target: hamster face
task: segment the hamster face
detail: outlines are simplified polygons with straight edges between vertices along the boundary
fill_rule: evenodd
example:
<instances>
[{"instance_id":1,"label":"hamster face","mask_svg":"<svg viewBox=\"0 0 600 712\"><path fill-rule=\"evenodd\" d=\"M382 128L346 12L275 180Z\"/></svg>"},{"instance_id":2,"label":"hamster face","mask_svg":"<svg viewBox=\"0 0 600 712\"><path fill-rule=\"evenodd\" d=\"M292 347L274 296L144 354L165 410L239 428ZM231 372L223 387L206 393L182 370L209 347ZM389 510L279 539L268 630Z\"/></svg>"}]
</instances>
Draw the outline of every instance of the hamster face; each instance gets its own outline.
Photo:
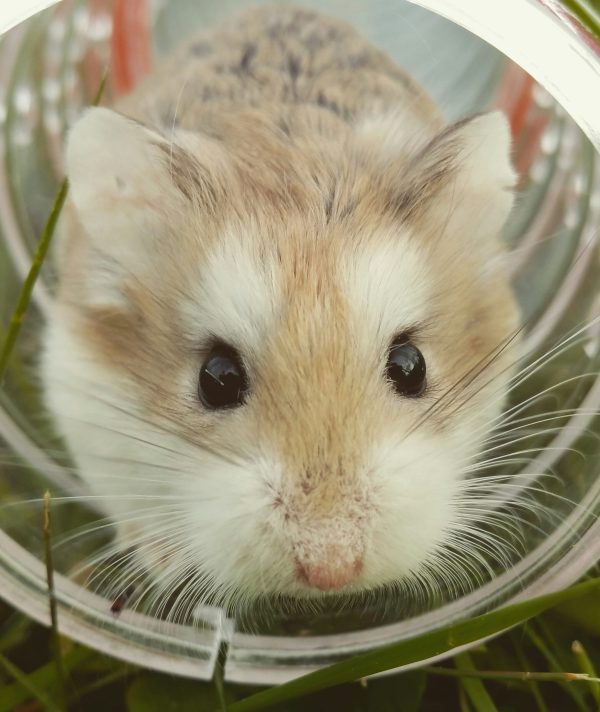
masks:
<instances>
[{"instance_id":1,"label":"hamster face","mask_svg":"<svg viewBox=\"0 0 600 712\"><path fill-rule=\"evenodd\" d=\"M515 357L516 308L506 278L498 268L498 233L511 208L514 177L509 160L509 131L500 114L483 115L382 154L374 148L367 124L351 126L315 112L286 117L294 138L261 116L237 114L203 136L179 131L168 138L107 109L90 109L70 133L67 158L71 190L59 246L60 292L47 330L43 364L47 400L81 473L118 526L118 547L135 547L139 564L170 586L186 577L199 596L227 599L273 594L311 597L428 579L449 568L449 548L476 520L465 508L460 486L501 411Z\"/></svg>"}]
</instances>

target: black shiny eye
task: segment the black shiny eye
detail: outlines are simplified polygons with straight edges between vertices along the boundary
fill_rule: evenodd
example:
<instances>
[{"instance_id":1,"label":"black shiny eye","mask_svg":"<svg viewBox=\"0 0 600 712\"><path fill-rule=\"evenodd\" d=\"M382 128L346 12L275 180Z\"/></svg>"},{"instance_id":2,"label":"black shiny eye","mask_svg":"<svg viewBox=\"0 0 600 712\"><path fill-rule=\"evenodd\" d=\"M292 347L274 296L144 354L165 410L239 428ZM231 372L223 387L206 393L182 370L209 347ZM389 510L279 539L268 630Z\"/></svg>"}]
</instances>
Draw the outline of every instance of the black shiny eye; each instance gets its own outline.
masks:
<instances>
[{"instance_id":1,"label":"black shiny eye","mask_svg":"<svg viewBox=\"0 0 600 712\"><path fill-rule=\"evenodd\" d=\"M387 376L397 393L404 396L417 397L424 392L426 385L426 363L422 354L406 337L400 336L392 343L389 354L386 369Z\"/></svg>"},{"instance_id":2,"label":"black shiny eye","mask_svg":"<svg viewBox=\"0 0 600 712\"><path fill-rule=\"evenodd\" d=\"M213 348L205 362L201 367L198 388L198 395L203 404L212 409L220 409L236 407L242 404L248 388L247 377L239 356L235 350L223 344L217 344Z\"/></svg>"}]
</instances>

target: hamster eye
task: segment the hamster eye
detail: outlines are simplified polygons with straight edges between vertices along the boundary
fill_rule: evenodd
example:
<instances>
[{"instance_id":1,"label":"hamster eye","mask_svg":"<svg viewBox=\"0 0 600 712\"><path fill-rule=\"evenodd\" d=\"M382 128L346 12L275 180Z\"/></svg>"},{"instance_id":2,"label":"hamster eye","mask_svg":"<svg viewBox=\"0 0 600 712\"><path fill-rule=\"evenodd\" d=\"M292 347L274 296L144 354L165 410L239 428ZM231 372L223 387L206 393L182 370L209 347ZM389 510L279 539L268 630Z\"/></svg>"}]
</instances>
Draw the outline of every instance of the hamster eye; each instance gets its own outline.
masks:
<instances>
[{"instance_id":1,"label":"hamster eye","mask_svg":"<svg viewBox=\"0 0 600 712\"><path fill-rule=\"evenodd\" d=\"M235 350L223 344L217 344L213 348L207 359L201 367L198 386L198 395L204 405L212 409L220 409L237 407L242 404L248 388L247 377L239 356Z\"/></svg>"},{"instance_id":2,"label":"hamster eye","mask_svg":"<svg viewBox=\"0 0 600 712\"><path fill-rule=\"evenodd\" d=\"M399 395L414 397L422 395L426 386L426 364L422 353L404 336L400 336L392 342L386 368L387 377Z\"/></svg>"}]
</instances>

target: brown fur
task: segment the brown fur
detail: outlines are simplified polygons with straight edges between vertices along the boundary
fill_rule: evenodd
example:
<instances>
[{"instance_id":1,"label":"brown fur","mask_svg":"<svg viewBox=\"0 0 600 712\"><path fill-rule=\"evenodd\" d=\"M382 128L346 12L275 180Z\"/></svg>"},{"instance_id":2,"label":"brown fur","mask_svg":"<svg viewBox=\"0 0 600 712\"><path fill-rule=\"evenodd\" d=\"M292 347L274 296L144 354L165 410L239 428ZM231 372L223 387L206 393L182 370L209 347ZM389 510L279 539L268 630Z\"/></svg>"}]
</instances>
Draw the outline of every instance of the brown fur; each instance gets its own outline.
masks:
<instances>
[{"instance_id":1,"label":"brown fur","mask_svg":"<svg viewBox=\"0 0 600 712\"><path fill-rule=\"evenodd\" d=\"M311 531L337 518L346 522L347 552L335 554L358 571L369 540L368 517L377 500L366 475L369 445L383 432L398 433L399 438L461 378L463 386L433 409L426 428L433 433L454 428L464 403L484 410L492 392L488 382L511 364L504 354L471 383L469 377L517 326L516 309L505 277L481 278L482 253L463 234L444 240L445 215L428 215L429 208L446 191L452 191L459 167L452 129L433 138L442 123L428 96L385 56L345 25L307 10L266 8L187 45L118 106L120 111L167 133L174 126L190 133L179 142L157 144L178 198L156 208L164 213L165 231L150 266L134 266L123 287L128 309L98 307L86 301L86 275L92 254L76 224L67 229L69 245L62 269L61 299L71 310L81 333L103 362L131 378L153 418L158 414L188 441L205 442L210 432L212 447L230 448L265 442L276 449L284 470L282 491L273 493L273 505L298 531L294 546L299 561L319 567L323 560ZM177 307L201 277L206 255L228 230L245 237L261 265L274 265L284 289L275 326L251 366L252 391L246 408L227 414L227 427L199 407L192 392L183 400L179 388L191 359L200 364L207 348L187 338ZM379 346L349 307L339 273L352 255L396 234L414 242L427 267L433 293L426 324L400 324L431 362L429 388L423 399L405 399L400 413L383 372L390 337ZM395 154L374 150L372 138L359 127L366 117L395 111L400 104L423 131ZM196 147L193 157L186 149L186 141Z\"/></svg>"},{"instance_id":2,"label":"brown fur","mask_svg":"<svg viewBox=\"0 0 600 712\"><path fill-rule=\"evenodd\" d=\"M349 25L308 9L268 5L254 8L214 31L193 39L182 47L130 96L121 103L121 109L128 115L166 127L174 126L195 130L206 123L205 116L217 111L219 115L244 107L255 107L263 111L266 105L316 105L350 121L365 113L382 113L401 104L409 104L425 125L440 119L437 110L422 89L385 54L370 44Z\"/></svg>"},{"instance_id":3,"label":"brown fur","mask_svg":"<svg viewBox=\"0 0 600 712\"><path fill-rule=\"evenodd\" d=\"M430 163L423 162L425 147L408 160L374 154L369 144L357 142L351 121L377 101L380 108L408 100L428 126L437 126L437 115L427 97L379 51L371 47L350 28L334 20L323 26L309 10L278 10L270 31L261 31L272 11L266 8L206 38L206 52L195 58L196 39L158 71L150 92L146 83L118 108L147 121L149 116L162 116L161 106L178 105L177 126L201 132L214 151L228 152L227 165L204 165L176 145L160 145L174 183L188 202L198 202L198 224L182 227L166 205L172 236L165 244L153 288L131 281L126 288L134 309L128 314L104 312L85 316L88 335L113 364L120 364L142 382L150 404L167 412L184 428L190 413L172 390L174 365L186 362L191 345L184 342L172 307L196 280L203 253L228 225L261 225L255 248L280 263L289 306L277 333L271 336L263 358L266 381L255 386L262 435L278 443L289 468L302 461L301 488L321 477L334 486L323 485L322 507L339 495L341 472L352 492L352 477L361 467L360 454L387 416L374 414L369 428L364 403L381 397L381 384L366 384L360 374L381 368L377 362L364 363L369 354L355 353L344 300L336 290L336 267L363 236L387 234L406 222L416 220L438 190L452 179L456 149L449 134L438 135ZM416 339L443 355L439 392L473 368L516 326L510 293L501 278L491 288L474 277L480 265L477 257L465 256L464 246L439 240L437 234L420 231L419 238L431 264L431 272L439 276L438 299L427 334ZM252 56L253 75L240 70L236 56L249 52L249 37L256 39ZM175 240L185 259L170 260L168 255ZM448 410L440 410L432 420L443 429ZM315 315L330 327L325 335L315 321ZM171 81L175 66L181 79L181 86ZM327 86L328 103L318 100ZM345 72L357 62L349 82ZM476 336L464 338L476 325ZM197 102L210 88L210 98ZM302 363L310 364L310 372L303 371ZM282 410L280 394L287 394Z\"/></svg>"}]
</instances>

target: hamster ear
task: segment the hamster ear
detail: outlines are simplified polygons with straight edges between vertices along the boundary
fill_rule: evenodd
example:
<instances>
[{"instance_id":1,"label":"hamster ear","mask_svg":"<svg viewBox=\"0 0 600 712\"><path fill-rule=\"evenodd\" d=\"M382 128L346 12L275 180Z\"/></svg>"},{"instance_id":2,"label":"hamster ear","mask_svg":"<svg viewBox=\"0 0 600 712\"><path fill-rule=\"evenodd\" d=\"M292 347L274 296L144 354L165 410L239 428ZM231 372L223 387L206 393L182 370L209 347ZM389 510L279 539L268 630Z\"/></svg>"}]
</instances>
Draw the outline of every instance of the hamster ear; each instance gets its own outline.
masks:
<instances>
[{"instance_id":1,"label":"hamster ear","mask_svg":"<svg viewBox=\"0 0 600 712\"><path fill-rule=\"evenodd\" d=\"M405 220L426 221L429 228L444 234L460 234L481 244L496 239L513 206L513 189L516 183L516 175L510 162L511 136L508 121L502 113L496 111L459 122L446 128L429 142L411 162L408 178L402 198Z\"/></svg>"},{"instance_id":2,"label":"hamster ear","mask_svg":"<svg viewBox=\"0 0 600 712\"><path fill-rule=\"evenodd\" d=\"M67 144L66 160L71 200L80 223L93 247L120 262L128 259L132 250L139 253L140 239L151 240L157 236L165 219L164 207L174 193L165 146L168 142L157 133L113 111L103 108L88 109L70 131Z\"/></svg>"},{"instance_id":3,"label":"hamster ear","mask_svg":"<svg viewBox=\"0 0 600 712\"><path fill-rule=\"evenodd\" d=\"M210 141L186 132L176 132L171 140L135 121L106 108L92 108L87 110L70 131L67 142L66 160L69 183L69 204L62 221L64 238L76 233L86 254L85 271L86 288L91 304L123 304L124 284L130 275L152 270L160 264L161 248L177 236L177 226L190 208L196 213L214 212L218 195L215 168L223 164L220 153ZM66 241L61 238L66 248L59 247L58 268L67 258Z\"/></svg>"}]
</instances>

